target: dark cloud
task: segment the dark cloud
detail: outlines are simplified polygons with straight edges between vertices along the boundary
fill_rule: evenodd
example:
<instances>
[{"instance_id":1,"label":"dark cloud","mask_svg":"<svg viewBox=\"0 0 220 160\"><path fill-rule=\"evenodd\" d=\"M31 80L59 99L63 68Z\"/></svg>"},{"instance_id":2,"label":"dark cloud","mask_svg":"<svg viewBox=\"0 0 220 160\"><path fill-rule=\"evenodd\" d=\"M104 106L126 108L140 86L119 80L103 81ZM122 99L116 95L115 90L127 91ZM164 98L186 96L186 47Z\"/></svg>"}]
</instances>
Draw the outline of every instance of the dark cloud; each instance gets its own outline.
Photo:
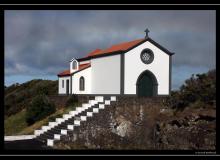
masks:
<instances>
[{"instance_id":1,"label":"dark cloud","mask_svg":"<svg viewBox=\"0 0 220 160\"><path fill-rule=\"evenodd\" d=\"M46 74L55 75L62 70L68 68L68 61L74 57L78 58L97 48L105 48L113 44L140 38L144 38L144 31L147 26L150 30L150 37L171 51L176 53L173 59L174 67L186 65L193 67L198 67L215 68L215 34L216 32L215 11L192 11L188 10L182 11L119 11L55 11L13 11L9 10L5 12L5 75L24 74L28 75L37 74Z\"/></svg>"}]
</instances>

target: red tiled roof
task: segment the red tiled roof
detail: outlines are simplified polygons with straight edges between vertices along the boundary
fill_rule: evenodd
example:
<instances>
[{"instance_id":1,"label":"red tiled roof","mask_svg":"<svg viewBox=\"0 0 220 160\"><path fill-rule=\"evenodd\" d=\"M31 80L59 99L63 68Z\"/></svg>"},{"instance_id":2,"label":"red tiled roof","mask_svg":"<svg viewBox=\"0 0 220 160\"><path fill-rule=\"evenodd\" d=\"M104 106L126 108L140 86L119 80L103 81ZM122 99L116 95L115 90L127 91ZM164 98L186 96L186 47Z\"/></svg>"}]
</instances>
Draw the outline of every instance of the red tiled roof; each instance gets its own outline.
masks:
<instances>
[{"instance_id":1,"label":"red tiled roof","mask_svg":"<svg viewBox=\"0 0 220 160\"><path fill-rule=\"evenodd\" d=\"M86 55L88 56L85 57L89 57L97 54L102 51L101 49L97 49L93 51Z\"/></svg>"},{"instance_id":2,"label":"red tiled roof","mask_svg":"<svg viewBox=\"0 0 220 160\"><path fill-rule=\"evenodd\" d=\"M70 70L64 70L64 71L59 73L58 76L66 76L70 75Z\"/></svg>"},{"instance_id":3,"label":"red tiled roof","mask_svg":"<svg viewBox=\"0 0 220 160\"><path fill-rule=\"evenodd\" d=\"M89 53L86 57L90 57L98 55L108 54L113 52L120 51L125 51L129 49L143 41L145 39L137 39L139 40L129 41L131 42L126 42L114 45L113 45L110 47L106 49L100 50L102 49L97 49Z\"/></svg>"},{"instance_id":4,"label":"red tiled roof","mask_svg":"<svg viewBox=\"0 0 220 160\"><path fill-rule=\"evenodd\" d=\"M89 63L85 63L87 64L83 64L79 65L79 70L77 71L79 71L91 66L91 64Z\"/></svg>"},{"instance_id":5,"label":"red tiled roof","mask_svg":"<svg viewBox=\"0 0 220 160\"><path fill-rule=\"evenodd\" d=\"M91 66L91 64L89 63L85 63L87 64L83 64L79 65L79 70L78 68L77 72L82 70L86 68ZM58 74L58 76L70 76L71 74L70 75L70 70L64 70L64 71Z\"/></svg>"}]
</instances>

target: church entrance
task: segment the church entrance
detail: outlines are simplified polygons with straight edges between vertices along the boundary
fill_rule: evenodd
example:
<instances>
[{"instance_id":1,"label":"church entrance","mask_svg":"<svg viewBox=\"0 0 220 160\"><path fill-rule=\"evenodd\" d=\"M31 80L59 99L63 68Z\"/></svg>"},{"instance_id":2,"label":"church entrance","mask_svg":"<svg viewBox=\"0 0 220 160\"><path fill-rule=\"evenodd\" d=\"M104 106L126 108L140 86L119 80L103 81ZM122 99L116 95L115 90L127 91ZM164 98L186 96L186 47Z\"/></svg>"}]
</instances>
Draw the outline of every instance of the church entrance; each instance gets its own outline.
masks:
<instances>
[{"instance_id":1,"label":"church entrance","mask_svg":"<svg viewBox=\"0 0 220 160\"><path fill-rule=\"evenodd\" d=\"M136 92L139 98L140 97L147 97L156 96L157 94L157 84L158 86L156 78L153 73L147 70L147 71L142 72L138 78L136 86L137 88L137 92Z\"/></svg>"}]
</instances>

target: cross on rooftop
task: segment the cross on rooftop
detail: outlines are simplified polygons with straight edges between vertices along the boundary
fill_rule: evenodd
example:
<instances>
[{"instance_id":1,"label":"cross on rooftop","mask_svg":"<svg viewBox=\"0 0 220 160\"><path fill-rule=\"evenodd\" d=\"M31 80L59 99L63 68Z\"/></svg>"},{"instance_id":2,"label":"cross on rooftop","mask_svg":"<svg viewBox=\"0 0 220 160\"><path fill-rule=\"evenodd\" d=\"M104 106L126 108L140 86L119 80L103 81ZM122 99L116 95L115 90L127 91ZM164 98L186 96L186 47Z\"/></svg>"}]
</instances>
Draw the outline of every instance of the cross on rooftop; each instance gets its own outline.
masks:
<instances>
[{"instance_id":1,"label":"cross on rooftop","mask_svg":"<svg viewBox=\"0 0 220 160\"><path fill-rule=\"evenodd\" d=\"M148 34L150 31L149 32L148 27L145 31L146 35L145 34L145 38L148 38Z\"/></svg>"}]
</instances>

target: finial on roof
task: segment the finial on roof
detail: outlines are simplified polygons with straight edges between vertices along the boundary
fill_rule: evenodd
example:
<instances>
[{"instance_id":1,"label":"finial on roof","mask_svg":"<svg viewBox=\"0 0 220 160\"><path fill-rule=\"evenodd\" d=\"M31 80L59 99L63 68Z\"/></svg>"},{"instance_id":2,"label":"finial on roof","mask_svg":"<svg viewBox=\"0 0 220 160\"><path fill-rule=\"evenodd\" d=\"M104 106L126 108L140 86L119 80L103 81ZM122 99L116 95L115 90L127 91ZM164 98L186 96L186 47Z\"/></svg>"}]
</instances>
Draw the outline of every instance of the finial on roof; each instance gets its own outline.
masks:
<instances>
[{"instance_id":1,"label":"finial on roof","mask_svg":"<svg viewBox=\"0 0 220 160\"><path fill-rule=\"evenodd\" d=\"M145 38L148 38L148 34L150 31L149 32L148 27L145 31L146 35L145 34Z\"/></svg>"}]
</instances>

